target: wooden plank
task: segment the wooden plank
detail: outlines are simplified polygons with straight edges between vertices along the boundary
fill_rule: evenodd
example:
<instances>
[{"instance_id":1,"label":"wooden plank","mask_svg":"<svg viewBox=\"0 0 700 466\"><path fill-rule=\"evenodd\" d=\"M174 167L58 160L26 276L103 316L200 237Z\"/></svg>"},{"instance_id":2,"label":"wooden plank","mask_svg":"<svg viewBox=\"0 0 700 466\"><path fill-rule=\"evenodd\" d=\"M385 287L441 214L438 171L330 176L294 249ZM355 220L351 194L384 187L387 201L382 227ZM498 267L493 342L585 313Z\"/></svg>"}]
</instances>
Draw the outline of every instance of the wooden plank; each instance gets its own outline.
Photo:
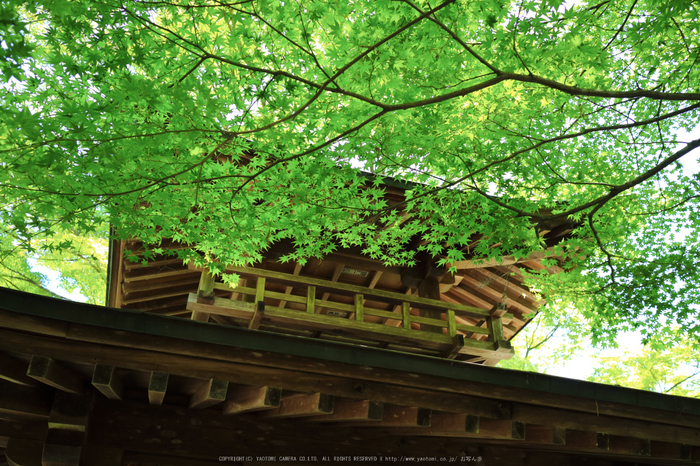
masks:
<instances>
[{"instance_id":1,"label":"wooden plank","mask_svg":"<svg viewBox=\"0 0 700 466\"><path fill-rule=\"evenodd\" d=\"M0 310L0 328L10 329L39 334L56 336L65 338L67 333L68 324L66 322L44 319L44 318L27 315L21 315L11 311ZM10 349L15 351L15 348Z\"/></svg>"},{"instance_id":2,"label":"wooden plank","mask_svg":"<svg viewBox=\"0 0 700 466\"><path fill-rule=\"evenodd\" d=\"M313 393L282 399L279 408L272 409L262 412L260 416L268 418L280 418L303 417L326 414L332 413L334 408L334 396L320 393Z\"/></svg>"},{"instance_id":3,"label":"wooden plank","mask_svg":"<svg viewBox=\"0 0 700 466\"><path fill-rule=\"evenodd\" d=\"M155 267L159 268L175 264L178 265L182 265L182 259L176 258L174 259L168 259L152 261L149 261L146 267ZM125 262L124 265L125 270L130 271L136 269L140 269L145 266L140 262Z\"/></svg>"},{"instance_id":4,"label":"wooden plank","mask_svg":"<svg viewBox=\"0 0 700 466\"><path fill-rule=\"evenodd\" d=\"M217 290L232 292L244 294L249 295L256 295L256 288L240 286L231 287L230 285L224 283L214 282L214 289Z\"/></svg>"},{"instance_id":5,"label":"wooden plank","mask_svg":"<svg viewBox=\"0 0 700 466\"><path fill-rule=\"evenodd\" d=\"M158 406L162 405L167 389L169 379L169 375L167 372L159 371L152 371L150 376L148 388L148 392L149 404Z\"/></svg>"},{"instance_id":6,"label":"wooden plank","mask_svg":"<svg viewBox=\"0 0 700 466\"><path fill-rule=\"evenodd\" d=\"M248 323L253 315L256 309L255 303L250 303L239 301L234 301L222 298L214 298L214 303L210 305L198 303L196 294L191 293L188 298L186 309L190 311L194 311L227 316L239 319Z\"/></svg>"},{"instance_id":7,"label":"wooden plank","mask_svg":"<svg viewBox=\"0 0 700 466\"><path fill-rule=\"evenodd\" d=\"M28 376L40 382L63 391L76 394L84 392L84 382L81 375L63 367L51 358L34 355L31 360L27 372Z\"/></svg>"},{"instance_id":8,"label":"wooden plank","mask_svg":"<svg viewBox=\"0 0 700 466\"><path fill-rule=\"evenodd\" d=\"M43 441L24 439L10 438L8 441L7 447L4 453L9 465L10 466L42 466L42 459Z\"/></svg>"},{"instance_id":9,"label":"wooden plank","mask_svg":"<svg viewBox=\"0 0 700 466\"><path fill-rule=\"evenodd\" d=\"M28 364L18 359L16 359L4 353L0 353L0 379L8 381L17 384L32 387L36 387L41 385L40 383L26 375Z\"/></svg>"},{"instance_id":10,"label":"wooden plank","mask_svg":"<svg viewBox=\"0 0 700 466\"><path fill-rule=\"evenodd\" d=\"M155 279L167 277L174 277L191 274L193 271L187 268L183 268L182 270L176 270L165 272L159 272L141 275L131 276L124 276L123 283L130 283L138 281L150 280Z\"/></svg>"},{"instance_id":11,"label":"wooden plank","mask_svg":"<svg viewBox=\"0 0 700 466\"><path fill-rule=\"evenodd\" d=\"M321 308L328 308L340 310L349 313L355 312L355 305L353 304L339 303L339 302L323 300L315 300L315 305Z\"/></svg>"},{"instance_id":12,"label":"wooden plank","mask_svg":"<svg viewBox=\"0 0 700 466\"><path fill-rule=\"evenodd\" d=\"M608 442L608 451L616 454L638 456L651 456L651 443L649 439L639 438L634 438L623 436L618 436L610 435Z\"/></svg>"},{"instance_id":13,"label":"wooden plank","mask_svg":"<svg viewBox=\"0 0 700 466\"><path fill-rule=\"evenodd\" d=\"M281 399L282 389L268 386L260 387L242 387L230 389L227 398L222 410L223 414L236 414L271 409L280 407Z\"/></svg>"},{"instance_id":14,"label":"wooden plank","mask_svg":"<svg viewBox=\"0 0 700 466\"><path fill-rule=\"evenodd\" d=\"M452 344L452 339L445 335L434 334L402 328L396 328L374 323L353 321L330 316L279 309L266 306L265 313L265 321L283 327L289 326L295 328L301 328L314 331L325 331L340 335L345 335L391 342L399 344L416 344L439 349L444 349ZM472 342L476 343L487 343L481 348L493 348L493 344L484 342Z\"/></svg>"},{"instance_id":15,"label":"wooden plank","mask_svg":"<svg viewBox=\"0 0 700 466\"><path fill-rule=\"evenodd\" d=\"M485 299L478 295L470 289L465 288L462 284L458 286L455 286L450 289L449 293L456 295L463 299L465 299L469 302L473 303L474 305L484 309L489 309L493 306L493 302ZM470 315L473 317L479 317L484 318L487 316L478 316ZM488 316L491 314L487 312Z\"/></svg>"},{"instance_id":16,"label":"wooden plank","mask_svg":"<svg viewBox=\"0 0 700 466\"><path fill-rule=\"evenodd\" d=\"M651 457L661 459L667 459L689 461L691 458L692 447L690 445L679 443L664 442L656 441L650 441Z\"/></svg>"},{"instance_id":17,"label":"wooden plank","mask_svg":"<svg viewBox=\"0 0 700 466\"><path fill-rule=\"evenodd\" d=\"M431 426L432 410L427 408L398 406L385 406L382 419L369 422L363 422L353 423L353 425L360 426L383 427L402 428L400 427L413 428L420 428L421 432L425 428Z\"/></svg>"},{"instance_id":18,"label":"wooden plank","mask_svg":"<svg viewBox=\"0 0 700 466\"><path fill-rule=\"evenodd\" d=\"M189 409L202 409L225 401L228 387L228 381L212 378L202 385L191 397L189 403Z\"/></svg>"},{"instance_id":19,"label":"wooden plank","mask_svg":"<svg viewBox=\"0 0 700 466\"><path fill-rule=\"evenodd\" d=\"M491 331L487 328L461 324L456 324L456 328L457 330L461 330L467 332L481 334L486 335L490 335Z\"/></svg>"},{"instance_id":20,"label":"wooden plank","mask_svg":"<svg viewBox=\"0 0 700 466\"><path fill-rule=\"evenodd\" d=\"M292 302L302 304L306 304L306 296L287 295L287 294L271 291L267 290L265 293L266 298L279 299L285 302ZM277 306L280 307L285 307L283 306Z\"/></svg>"},{"instance_id":21,"label":"wooden plank","mask_svg":"<svg viewBox=\"0 0 700 466\"><path fill-rule=\"evenodd\" d=\"M396 319L400 317L400 315L396 313L388 311L384 311L372 308L364 308L364 314L374 316L380 317L386 319ZM401 323L401 319L397 322Z\"/></svg>"},{"instance_id":22,"label":"wooden plank","mask_svg":"<svg viewBox=\"0 0 700 466\"><path fill-rule=\"evenodd\" d=\"M117 369L113 366L101 364L96 364L93 372L92 385L104 395L108 398L120 400L123 398L123 386L121 378L117 373Z\"/></svg>"},{"instance_id":23,"label":"wooden plank","mask_svg":"<svg viewBox=\"0 0 700 466\"><path fill-rule=\"evenodd\" d=\"M428 325L434 328L438 328L441 332L431 332L434 333L438 333L443 334L442 328L447 328L448 324L446 321L441 320L435 318L429 317L416 316L412 315L411 320L412 323L417 323L421 324L421 331L425 331L422 325Z\"/></svg>"},{"instance_id":24,"label":"wooden plank","mask_svg":"<svg viewBox=\"0 0 700 466\"><path fill-rule=\"evenodd\" d=\"M384 407L384 403L367 400L335 400L333 413L320 416L311 416L305 419L309 421L337 422L342 421L378 421L383 419Z\"/></svg>"},{"instance_id":25,"label":"wooden plank","mask_svg":"<svg viewBox=\"0 0 700 466\"><path fill-rule=\"evenodd\" d=\"M151 293L138 297L127 298L123 298L121 302L122 306L124 306L136 303L140 303L174 297L183 296L191 292L196 292L197 288L196 284L191 285L193 286L183 287L178 289L174 291L163 293L155 294L157 293Z\"/></svg>"}]
</instances>

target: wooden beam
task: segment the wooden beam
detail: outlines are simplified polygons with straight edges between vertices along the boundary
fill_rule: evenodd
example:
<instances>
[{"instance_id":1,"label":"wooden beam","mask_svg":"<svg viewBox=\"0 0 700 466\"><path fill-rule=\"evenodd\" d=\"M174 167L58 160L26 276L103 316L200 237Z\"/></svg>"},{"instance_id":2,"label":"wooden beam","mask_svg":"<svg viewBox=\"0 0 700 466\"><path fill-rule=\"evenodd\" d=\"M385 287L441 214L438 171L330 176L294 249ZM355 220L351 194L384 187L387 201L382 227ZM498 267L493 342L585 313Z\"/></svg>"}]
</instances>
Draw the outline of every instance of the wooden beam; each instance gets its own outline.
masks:
<instances>
[{"instance_id":1,"label":"wooden beam","mask_svg":"<svg viewBox=\"0 0 700 466\"><path fill-rule=\"evenodd\" d=\"M360 422L353 425L359 426L386 427L399 427L422 428L431 426L432 410L427 408L396 406L384 406L383 419L371 422Z\"/></svg>"},{"instance_id":2,"label":"wooden beam","mask_svg":"<svg viewBox=\"0 0 700 466\"><path fill-rule=\"evenodd\" d=\"M471 433L475 434L479 432L480 421L480 417L472 415L466 414L436 413L432 417L430 429L437 432L450 432Z\"/></svg>"},{"instance_id":3,"label":"wooden beam","mask_svg":"<svg viewBox=\"0 0 700 466\"><path fill-rule=\"evenodd\" d=\"M148 396L150 404L159 406L162 405L167 389L169 379L169 375L167 372L157 371L152 371L150 376L148 388Z\"/></svg>"},{"instance_id":4,"label":"wooden beam","mask_svg":"<svg viewBox=\"0 0 700 466\"><path fill-rule=\"evenodd\" d=\"M26 375L28 364L20 360L14 358L4 353L0 353L0 379L2 379L16 384L33 387L36 387L42 385L40 383Z\"/></svg>"},{"instance_id":5,"label":"wooden beam","mask_svg":"<svg viewBox=\"0 0 700 466\"><path fill-rule=\"evenodd\" d=\"M441 293L439 288L439 284L436 278L432 276L426 276L423 280L417 291L419 297L440 301ZM419 308L419 316L440 320L442 315L442 311ZM420 330L433 333L443 334L443 329L440 327L424 324L420 324Z\"/></svg>"},{"instance_id":6,"label":"wooden beam","mask_svg":"<svg viewBox=\"0 0 700 466\"><path fill-rule=\"evenodd\" d=\"M494 304L492 301L485 299L478 295L472 290L459 285L451 288L449 292L450 293L466 300L474 305L479 307L483 309L490 309Z\"/></svg>"},{"instance_id":7,"label":"wooden beam","mask_svg":"<svg viewBox=\"0 0 700 466\"><path fill-rule=\"evenodd\" d=\"M82 448L79 446L67 445L61 445L45 443L42 450L41 462L41 466L80 466L81 460Z\"/></svg>"},{"instance_id":8,"label":"wooden beam","mask_svg":"<svg viewBox=\"0 0 700 466\"><path fill-rule=\"evenodd\" d=\"M526 427L525 436L525 440L528 442L549 445L566 445L566 429L561 427L551 426L532 425L528 424Z\"/></svg>"},{"instance_id":9,"label":"wooden beam","mask_svg":"<svg viewBox=\"0 0 700 466\"><path fill-rule=\"evenodd\" d=\"M43 386L36 388L24 386L8 382L4 380L0 380L0 415L11 418L16 417L22 420L27 419L41 421L47 419L49 415L52 401L51 400L52 393Z\"/></svg>"},{"instance_id":10,"label":"wooden beam","mask_svg":"<svg viewBox=\"0 0 700 466\"><path fill-rule=\"evenodd\" d=\"M499 266L505 266L527 261L540 260L549 257L555 257L552 248L544 251L536 251L524 257L517 259L513 256L505 256L495 259L482 260L474 259L450 262L446 264L447 268L455 267L460 270L464 269L483 268Z\"/></svg>"},{"instance_id":11,"label":"wooden beam","mask_svg":"<svg viewBox=\"0 0 700 466\"><path fill-rule=\"evenodd\" d=\"M390 431L392 434L401 435L415 435L437 437L472 438L478 439L501 440L523 440L526 432L525 424L508 420L501 420L477 419L473 416L469 417L470 416L450 414L443 417L437 416L438 424L435 426L431 425L421 429L408 429L404 428Z\"/></svg>"},{"instance_id":12,"label":"wooden beam","mask_svg":"<svg viewBox=\"0 0 700 466\"><path fill-rule=\"evenodd\" d=\"M544 425L553 425L575 431L590 431L605 432L612 435L625 436L670 442L675 442L700 445L700 431L697 429L653 423L630 419L623 419L611 416L581 413L572 416L570 411L544 407L539 407L518 403L513 406L512 418L529 424Z\"/></svg>"},{"instance_id":13,"label":"wooden beam","mask_svg":"<svg viewBox=\"0 0 700 466\"><path fill-rule=\"evenodd\" d=\"M334 396L320 393L313 393L311 394L298 396L282 399L279 407L261 413L261 417L278 418L303 417L326 414L332 413L334 408Z\"/></svg>"},{"instance_id":14,"label":"wooden beam","mask_svg":"<svg viewBox=\"0 0 700 466\"><path fill-rule=\"evenodd\" d=\"M384 409L384 404L380 402L376 402L368 400L336 400L334 406L333 413L320 416L311 416L305 420L314 421L332 422L343 421L379 421L383 419Z\"/></svg>"},{"instance_id":15,"label":"wooden beam","mask_svg":"<svg viewBox=\"0 0 700 466\"><path fill-rule=\"evenodd\" d=\"M108 398L120 400L123 398L123 386L121 378L117 373L117 369L113 366L101 364L96 364L93 372L92 385L104 395Z\"/></svg>"},{"instance_id":16,"label":"wooden beam","mask_svg":"<svg viewBox=\"0 0 700 466\"><path fill-rule=\"evenodd\" d=\"M31 360L27 371L27 375L40 382L66 392L77 394L84 392L84 383L81 375L63 367L51 358L34 355Z\"/></svg>"},{"instance_id":17,"label":"wooden beam","mask_svg":"<svg viewBox=\"0 0 700 466\"><path fill-rule=\"evenodd\" d=\"M48 421L48 426L50 430L74 432L84 434L87 430L88 423L94 402L94 397L93 392L87 392L79 395L58 391L55 395Z\"/></svg>"},{"instance_id":18,"label":"wooden beam","mask_svg":"<svg viewBox=\"0 0 700 466\"><path fill-rule=\"evenodd\" d=\"M206 382L191 396L189 404L189 409L202 409L225 401L228 387L229 381L212 378Z\"/></svg>"},{"instance_id":19,"label":"wooden beam","mask_svg":"<svg viewBox=\"0 0 700 466\"><path fill-rule=\"evenodd\" d=\"M280 407L282 389L268 386L261 387L247 387L231 388L227 397L227 401L223 406L222 412L225 414L237 414L247 412L266 410Z\"/></svg>"},{"instance_id":20,"label":"wooden beam","mask_svg":"<svg viewBox=\"0 0 700 466\"><path fill-rule=\"evenodd\" d=\"M9 466L42 466L42 456L43 442L35 440L14 438L9 438L5 452L5 457Z\"/></svg>"}]
</instances>

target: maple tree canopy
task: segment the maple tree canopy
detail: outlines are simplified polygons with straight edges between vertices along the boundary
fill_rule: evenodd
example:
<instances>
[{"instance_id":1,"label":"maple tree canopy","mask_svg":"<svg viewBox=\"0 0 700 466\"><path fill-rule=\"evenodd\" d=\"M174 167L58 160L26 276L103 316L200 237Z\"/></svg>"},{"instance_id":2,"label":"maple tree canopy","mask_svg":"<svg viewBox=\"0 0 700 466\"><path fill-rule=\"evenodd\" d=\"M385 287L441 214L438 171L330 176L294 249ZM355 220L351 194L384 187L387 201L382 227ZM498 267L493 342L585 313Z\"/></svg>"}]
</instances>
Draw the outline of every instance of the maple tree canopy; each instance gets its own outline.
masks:
<instances>
[{"instance_id":1,"label":"maple tree canopy","mask_svg":"<svg viewBox=\"0 0 700 466\"><path fill-rule=\"evenodd\" d=\"M108 218L118 238L139 237L157 249L164 236L195 246L182 256L218 271L225 264L254 263L271 243L292 239L296 249L285 259L302 260L346 247L359 247L368 255L393 264L410 265L418 249L438 258L441 264L472 258L522 257L545 248L540 233L554 223L569 222L574 231L552 250L571 272L555 277L532 277L552 303L574 302L583 307L598 337L632 326L670 340L699 330L698 176L680 163L697 157L700 140L682 141L679 135L696 127L700 102L700 9L690 0L617 0L564 2L560 0L452 0L264 1L188 0L124 2L91 0L28 2L2 0L0 139L1 222L19 246L33 236L66 228L87 233ZM405 201L394 205L387 202L383 177L411 183ZM477 237L482 239L474 250L465 247Z\"/></svg>"}]
</instances>

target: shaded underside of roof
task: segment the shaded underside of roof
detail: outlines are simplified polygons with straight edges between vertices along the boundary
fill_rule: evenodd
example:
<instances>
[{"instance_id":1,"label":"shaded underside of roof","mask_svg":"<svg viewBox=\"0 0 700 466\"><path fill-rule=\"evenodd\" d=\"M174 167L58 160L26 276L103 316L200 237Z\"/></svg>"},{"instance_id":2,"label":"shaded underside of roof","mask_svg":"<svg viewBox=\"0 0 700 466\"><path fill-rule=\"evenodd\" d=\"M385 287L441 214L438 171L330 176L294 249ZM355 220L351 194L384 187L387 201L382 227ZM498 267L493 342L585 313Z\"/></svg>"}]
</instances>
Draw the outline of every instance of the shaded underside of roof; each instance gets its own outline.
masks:
<instances>
[{"instance_id":1,"label":"shaded underside of roof","mask_svg":"<svg viewBox=\"0 0 700 466\"><path fill-rule=\"evenodd\" d=\"M285 456L363 455L444 457L482 456L482 464L543 464L544 460L560 464L687 464L700 460L700 400L502 369L380 349L232 327L134 311L111 309L36 296L4 289L0 293L0 444L9 458L24 451L46 454L46 445L81 446L86 464L214 464L222 456ZM64 419L66 406L84 406L85 415ZM111 451L119 461L87 460L100 451ZM84 434L59 435L62 431L79 431L82 425ZM242 458L239 465L256 462Z\"/></svg>"}]
</instances>

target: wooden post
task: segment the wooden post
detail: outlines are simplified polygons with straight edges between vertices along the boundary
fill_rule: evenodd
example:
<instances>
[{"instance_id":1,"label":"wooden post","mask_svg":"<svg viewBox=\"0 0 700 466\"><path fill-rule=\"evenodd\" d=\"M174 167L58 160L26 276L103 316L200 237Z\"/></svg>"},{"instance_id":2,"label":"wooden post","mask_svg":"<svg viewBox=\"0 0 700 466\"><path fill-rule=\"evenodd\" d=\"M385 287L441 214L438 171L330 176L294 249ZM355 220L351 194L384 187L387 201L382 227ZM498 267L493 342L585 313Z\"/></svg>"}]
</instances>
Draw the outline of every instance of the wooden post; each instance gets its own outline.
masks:
<instances>
[{"instance_id":1,"label":"wooden post","mask_svg":"<svg viewBox=\"0 0 700 466\"><path fill-rule=\"evenodd\" d=\"M192 409L202 409L224 401L226 398L228 387L228 381L212 378L204 384L190 397L189 408Z\"/></svg>"},{"instance_id":2,"label":"wooden post","mask_svg":"<svg viewBox=\"0 0 700 466\"><path fill-rule=\"evenodd\" d=\"M38 381L63 391L76 394L80 394L84 392L84 385L82 375L69 369L66 369L51 358L34 355L31 360L27 371L27 375Z\"/></svg>"},{"instance_id":3,"label":"wooden post","mask_svg":"<svg viewBox=\"0 0 700 466\"><path fill-rule=\"evenodd\" d=\"M316 287L311 285L309 285L307 289L307 294L306 309L307 313L315 313L315 297Z\"/></svg>"},{"instance_id":4,"label":"wooden post","mask_svg":"<svg viewBox=\"0 0 700 466\"><path fill-rule=\"evenodd\" d=\"M256 285L256 290L255 301L256 305L254 314L249 323L248 328L251 329L258 329L262 315L264 312L265 302L264 304L265 294L265 287L266 279L263 277L258 277Z\"/></svg>"},{"instance_id":5,"label":"wooden post","mask_svg":"<svg viewBox=\"0 0 700 466\"><path fill-rule=\"evenodd\" d=\"M405 329L411 329L410 303L406 302L402 302L403 325L404 330Z\"/></svg>"},{"instance_id":6,"label":"wooden post","mask_svg":"<svg viewBox=\"0 0 700 466\"><path fill-rule=\"evenodd\" d=\"M507 313L507 307L503 304L498 304L492 311L492 315L485 320L491 333L488 340L494 342L495 348L498 351L509 351L512 347L510 344L505 338L503 331L502 316Z\"/></svg>"},{"instance_id":7,"label":"wooden post","mask_svg":"<svg viewBox=\"0 0 700 466\"><path fill-rule=\"evenodd\" d=\"M357 293L354 298L355 310L355 320L360 322L364 321L364 305L363 301L364 301L363 295Z\"/></svg>"},{"instance_id":8,"label":"wooden post","mask_svg":"<svg viewBox=\"0 0 700 466\"><path fill-rule=\"evenodd\" d=\"M104 395L108 398L112 399L121 400L123 397L123 390L124 392L122 381L115 367L113 366L101 364L96 364L93 372L92 385Z\"/></svg>"},{"instance_id":9,"label":"wooden post","mask_svg":"<svg viewBox=\"0 0 700 466\"><path fill-rule=\"evenodd\" d=\"M447 312L448 334L449 336L454 338L457 334L456 323L456 318L454 310L448 310Z\"/></svg>"},{"instance_id":10,"label":"wooden post","mask_svg":"<svg viewBox=\"0 0 700 466\"><path fill-rule=\"evenodd\" d=\"M433 276L429 274L422 282L417 291L419 297L423 297L438 301L440 301L440 289L438 280ZM418 314L422 317L426 317L436 319L441 319L442 312L433 310L428 310L420 309ZM442 334L444 330L440 327L424 324L420 324L420 329L423 331Z\"/></svg>"},{"instance_id":11,"label":"wooden post","mask_svg":"<svg viewBox=\"0 0 700 466\"><path fill-rule=\"evenodd\" d=\"M152 371L149 382L148 391L149 404L158 406L162 405L166 392L169 378L169 374L167 372L157 371Z\"/></svg>"},{"instance_id":12,"label":"wooden post","mask_svg":"<svg viewBox=\"0 0 700 466\"><path fill-rule=\"evenodd\" d=\"M212 304L215 296L214 291L214 278L208 269L204 268L201 275L198 291L197 302L204 304ZM192 311L191 320L194 320L206 322L209 320L209 314L201 311Z\"/></svg>"}]
</instances>

